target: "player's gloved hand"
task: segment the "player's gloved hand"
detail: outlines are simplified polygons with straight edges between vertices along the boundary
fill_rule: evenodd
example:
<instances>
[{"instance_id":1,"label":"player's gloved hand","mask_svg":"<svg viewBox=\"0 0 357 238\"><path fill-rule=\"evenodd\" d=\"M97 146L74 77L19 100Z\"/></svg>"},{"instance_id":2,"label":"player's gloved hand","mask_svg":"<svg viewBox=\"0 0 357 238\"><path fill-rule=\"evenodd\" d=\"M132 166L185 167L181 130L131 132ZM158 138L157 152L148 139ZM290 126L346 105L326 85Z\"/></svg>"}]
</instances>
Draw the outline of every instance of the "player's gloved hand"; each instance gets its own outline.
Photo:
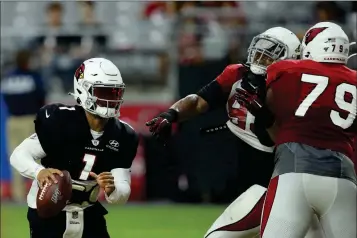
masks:
<instances>
[{"instance_id":1,"label":"player's gloved hand","mask_svg":"<svg viewBox=\"0 0 357 238\"><path fill-rule=\"evenodd\" d=\"M265 80L265 75L257 75L250 71L250 69L243 73L243 75L241 85L241 87L251 94L255 94L265 88L266 81ZM245 66L248 67L250 66Z\"/></svg>"},{"instance_id":2,"label":"player's gloved hand","mask_svg":"<svg viewBox=\"0 0 357 238\"><path fill-rule=\"evenodd\" d=\"M241 105L247 108L247 109L252 115L257 116L257 115L263 106L263 104L259 98L257 94L249 93L249 92L245 90L240 88L236 88L236 92L235 97L237 102Z\"/></svg>"},{"instance_id":3,"label":"player's gloved hand","mask_svg":"<svg viewBox=\"0 0 357 238\"><path fill-rule=\"evenodd\" d=\"M90 172L89 175L94 178L97 182L100 188L103 188L107 194L110 194L113 190L114 192L115 186L114 181L114 177L111 172L103 172L98 175L93 172Z\"/></svg>"},{"instance_id":4,"label":"player's gloved hand","mask_svg":"<svg viewBox=\"0 0 357 238\"><path fill-rule=\"evenodd\" d=\"M41 189L42 189L45 184L48 183L51 185L53 181L53 183L58 183L57 179L55 178L54 174L57 174L61 176L62 178L63 174L62 171L58 170L59 169L47 168L47 169L43 169L38 173L37 178L36 178Z\"/></svg>"},{"instance_id":5,"label":"player's gloved hand","mask_svg":"<svg viewBox=\"0 0 357 238\"><path fill-rule=\"evenodd\" d=\"M178 118L178 113L177 111L173 109L169 109L169 110L158 115L158 116L147 122L146 121L146 126L148 126L150 131L154 137L165 144L171 135L172 127L172 123L176 122Z\"/></svg>"}]
</instances>

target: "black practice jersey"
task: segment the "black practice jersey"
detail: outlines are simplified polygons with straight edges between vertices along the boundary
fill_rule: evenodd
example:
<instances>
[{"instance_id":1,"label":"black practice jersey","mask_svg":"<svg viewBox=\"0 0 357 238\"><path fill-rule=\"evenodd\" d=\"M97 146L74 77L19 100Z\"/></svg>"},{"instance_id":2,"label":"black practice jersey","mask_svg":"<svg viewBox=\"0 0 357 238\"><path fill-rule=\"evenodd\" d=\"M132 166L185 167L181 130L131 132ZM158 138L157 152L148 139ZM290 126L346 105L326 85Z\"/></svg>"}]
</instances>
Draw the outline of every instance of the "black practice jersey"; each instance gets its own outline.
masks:
<instances>
[{"instance_id":1,"label":"black practice jersey","mask_svg":"<svg viewBox=\"0 0 357 238\"><path fill-rule=\"evenodd\" d=\"M96 139L92 136L89 125L86 118L84 109L79 106L68 106L61 104L49 104L40 109L35 120L35 130L42 146L47 156L41 160L42 165L47 168L53 168L69 171L72 179L81 181L94 180L89 176L89 172L93 172L97 174L104 172L109 172L113 169L118 168L130 168L138 147L138 136L132 127L116 118L110 118L104 129L103 135Z\"/></svg>"}]
</instances>

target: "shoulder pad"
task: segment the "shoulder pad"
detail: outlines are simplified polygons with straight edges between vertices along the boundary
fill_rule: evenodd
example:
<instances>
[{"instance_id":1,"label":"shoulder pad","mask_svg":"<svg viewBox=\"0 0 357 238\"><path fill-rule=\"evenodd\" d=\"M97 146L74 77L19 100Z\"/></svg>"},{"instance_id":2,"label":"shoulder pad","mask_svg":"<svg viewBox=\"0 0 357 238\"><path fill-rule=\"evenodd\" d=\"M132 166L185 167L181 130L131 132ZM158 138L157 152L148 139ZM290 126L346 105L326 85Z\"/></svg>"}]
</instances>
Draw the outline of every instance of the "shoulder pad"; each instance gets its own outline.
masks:
<instances>
[{"instance_id":1,"label":"shoulder pad","mask_svg":"<svg viewBox=\"0 0 357 238\"><path fill-rule=\"evenodd\" d=\"M54 118L58 119L65 114L70 111L74 111L76 110L75 106L68 106L63 104L57 103L53 104L49 104L44 106L39 110L37 114L36 119L37 120L49 119L51 116L51 120L55 119Z\"/></svg>"},{"instance_id":2,"label":"shoulder pad","mask_svg":"<svg viewBox=\"0 0 357 238\"><path fill-rule=\"evenodd\" d=\"M284 72L285 70L297 67L302 60L283 60L272 64L273 65L268 66L267 71L267 76L266 85L268 86L273 82L279 78Z\"/></svg>"},{"instance_id":3,"label":"shoulder pad","mask_svg":"<svg viewBox=\"0 0 357 238\"><path fill-rule=\"evenodd\" d=\"M302 61L303 60L282 60L277 62L272 64L273 65L268 66L267 71L267 72L270 71L278 69L283 69L295 67L299 65Z\"/></svg>"},{"instance_id":4,"label":"shoulder pad","mask_svg":"<svg viewBox=\"0 0 357 238\"><path fill-rule=\"evenodd\" d=\"M228 65L225 70L228 70L234 73L237 73L237 77L238 77L244 73L248 71L249 71L249 66L244 64L230 64L232 65Z\"/></svg>"},{"instance_id":5,"label":"shoulder pad","mask_svg":"<svg viewBox=\"0 0 357 238\"><path fill-rule=\"evenodd\" d=\"M117 123L119 123L119 128L123 128L122 129L128 136L133 135L137 135L136 131L135 130L131 125L126 122L119 119L117 119Z\"/></svg>"},{"instance_id":6,"label":"shoulder pad","mask_svg":"<svg viewBox=\"0 0 357 238\"><path fill-rule=\"evenodd\" d=\"M62 124L64 121L61 120L62 116L61 111L61 107L67 107L62 104L50 104L41 108L38 112L36 116L35 123L35 131L46 154L54 153L55 149L58 148L61 140L61 136L63 131Z\"/></svg>"},{"instance_id":7,"label":"shoulder pad","mask_svg":"<svg viewBox=\"0 0 357 238\"><path fill-rule=\"evenodd\" d=\"M37 112L36 120L42 120L50 118L52 115L52 117L56 117L57 113L59 109L59 106L61 106L61 104L48 104L39 109L38 114Z\"/></svg>"},{"instance_id":8,"label":"shoulder pad","mask_svg":"<svg viewBox=\"0 0 357 238\"><path fill-rule=\"evenodd\" d=\"M242 64L230 64L232 65L228 65L224 70L216 79L216 80L225 90L223 91L230 91L232 85L240 79L242 78L244 72L245 72L250 69L248 68Z\"/></svg>"}]
</instances>

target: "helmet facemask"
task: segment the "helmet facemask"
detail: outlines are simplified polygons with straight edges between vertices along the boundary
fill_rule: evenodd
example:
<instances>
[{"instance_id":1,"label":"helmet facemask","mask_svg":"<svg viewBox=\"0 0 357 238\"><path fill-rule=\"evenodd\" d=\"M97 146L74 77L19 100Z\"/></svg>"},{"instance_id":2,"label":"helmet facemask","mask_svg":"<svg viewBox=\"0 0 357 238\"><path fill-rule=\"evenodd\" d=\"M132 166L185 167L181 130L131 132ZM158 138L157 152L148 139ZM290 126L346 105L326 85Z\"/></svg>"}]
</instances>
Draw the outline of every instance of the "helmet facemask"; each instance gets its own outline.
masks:
<instances>
[{"instance_id":1,"label":"helmet facemask","mask_svg":"<svg viewBox=\"0 0 357 238\"><path fill-rule=\"evenodd\" d=\"M103 118L120 117L120 108L123 102L123 97L125 89L125 85L123 82L119 69L109 60L102 58L91 58L80 65L80 66L76 71L74 77L74 93L70 93L83 108L86 111L98 117Z\"/></svg>"},{"instance_id":2,"label":"helmet facemask","mask_svg":"<svg viewBox=\"0 0 357 238\"><path fill-rule=\"evenodd\" d=\"M123 102L123 97L125 90L125 84L109 84L95 83L93 84L89 82L84 82L83 86L86 90L88 94L87 100L84 103L84 109L93 114L103 118L118 117L120 114L120 108Z\"/></svg>"},{"instance_id":3,"label":"helmet facemask","mask_svg":"<svg viewBox=\"0 0 357 238\"><path fill-rule=\"evenodd\" d=\"M348 56L348 60L352 58L352 57L356 57L357 55L357 53L354 53ZM350 47L357 44L355 43L357 42L351 42L350 45Z\"/></svg>"},{"instance_id":4,"label":"helmet facemask","mask_svg":"<svg viewBox=\"0 0 357 238\"><path fill-rule=\"evenodd\" d=\"M267 36L263 35L259 35L254 37L248 49L248 55L247 64L249 64L251 69L253 73L262 75L266 73L266 70L268 66L277 61L287 58L288 52L288 46L284 43L274 38Z\"/></svg>"}]
</instances>

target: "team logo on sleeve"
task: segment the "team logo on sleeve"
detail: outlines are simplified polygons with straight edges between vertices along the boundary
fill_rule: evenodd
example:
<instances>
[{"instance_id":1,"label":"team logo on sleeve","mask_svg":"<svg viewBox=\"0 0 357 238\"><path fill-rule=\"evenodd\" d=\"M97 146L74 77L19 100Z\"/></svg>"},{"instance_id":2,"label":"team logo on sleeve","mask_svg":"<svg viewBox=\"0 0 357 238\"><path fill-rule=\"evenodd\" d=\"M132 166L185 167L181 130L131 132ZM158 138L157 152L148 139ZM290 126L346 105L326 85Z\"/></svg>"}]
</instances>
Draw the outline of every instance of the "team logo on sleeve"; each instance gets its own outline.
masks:
<instances>
[{"instance_id":1,"label":"team logo on sleeve","mask_svg":"<svg viewBox=\"0 0 357 238\"><path fill-rule=\"evenodd\" d=\"M85 64L84 66L83 62L77 69L75 72L75 77L77 80L85 78L84 77Z\"/></svg>"},{"instance_id":2,"label":"team logo on sleeve","mask_svg":"<svg viewBox=\"0 0 357 238\"><path fill-rule=\"evenodd\" d=\"M305 36L305 40L304 41L306 45L310 43L318 34L322 32L326 29L328 28L326 27L321 27L319 28L314 28L308 31Z\"/></svg>"}]
</instances>

